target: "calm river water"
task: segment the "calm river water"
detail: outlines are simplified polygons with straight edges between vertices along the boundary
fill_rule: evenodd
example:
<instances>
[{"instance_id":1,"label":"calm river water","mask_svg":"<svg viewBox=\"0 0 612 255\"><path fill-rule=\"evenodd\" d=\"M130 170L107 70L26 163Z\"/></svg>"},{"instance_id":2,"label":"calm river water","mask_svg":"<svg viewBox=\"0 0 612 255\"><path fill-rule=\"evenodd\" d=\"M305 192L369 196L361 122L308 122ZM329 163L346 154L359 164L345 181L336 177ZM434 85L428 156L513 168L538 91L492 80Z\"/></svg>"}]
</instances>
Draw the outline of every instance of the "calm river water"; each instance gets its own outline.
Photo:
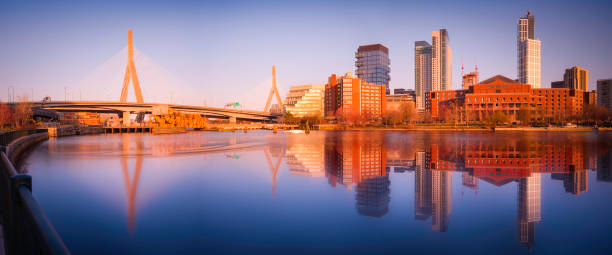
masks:
<instances>
[{"instance_id":1,"label":"calm river water","mask_svg":"<svg viewBox=\"0 0 612 255\"><path fill-rule=\"evenodd\" d=\"M262 254L396 254L609 254L612 235L612 133L581 132L537 133L417 132L383 131L316 132L301 134L254 131L247 133L196 132L174 135L122 134L69 137L45 141L33 151L21 168L33 176L33 193L73 254Z\"/></svg>"}]
</instances>

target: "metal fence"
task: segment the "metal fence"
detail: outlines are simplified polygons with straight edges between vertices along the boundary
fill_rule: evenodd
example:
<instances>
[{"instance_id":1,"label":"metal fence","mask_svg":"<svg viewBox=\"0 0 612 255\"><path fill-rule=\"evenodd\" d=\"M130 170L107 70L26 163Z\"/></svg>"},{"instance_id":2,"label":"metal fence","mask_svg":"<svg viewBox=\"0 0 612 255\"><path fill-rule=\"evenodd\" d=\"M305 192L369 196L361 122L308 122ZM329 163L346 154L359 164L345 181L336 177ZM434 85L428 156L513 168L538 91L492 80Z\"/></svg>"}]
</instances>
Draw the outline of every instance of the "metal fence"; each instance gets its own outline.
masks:
<instances>
[{"instance_id":1,"label":"metal fence","mask_svg":"<svg viewBox=\"0 0 612 255\"><path fill-rule=\"evenodd\" d=\"M3 230L7 254L71 254L53 227L43 211L33 196L32 191L32 180L31 176L18 173L13 164L9 159L4 150L11 142L21 137L42 132L46 132L46 130L20 130L0 134L0 144L4 148L0 153L0 221Z\"/></svg>"},{"instance_id":2,"label":"metal fence","mask_svg":"<svg viewBox=\"0 0 612 255\"><path fill-rule=\"evenodd\" d=\"M19 130L9 131L4 133L0 133L0 146L4 146L3 147L7 146L13 141L21 137L22 137L33 134L47 132L47 130L45 129L21 129L23 130Z\"/></svg>"}]
</instances>

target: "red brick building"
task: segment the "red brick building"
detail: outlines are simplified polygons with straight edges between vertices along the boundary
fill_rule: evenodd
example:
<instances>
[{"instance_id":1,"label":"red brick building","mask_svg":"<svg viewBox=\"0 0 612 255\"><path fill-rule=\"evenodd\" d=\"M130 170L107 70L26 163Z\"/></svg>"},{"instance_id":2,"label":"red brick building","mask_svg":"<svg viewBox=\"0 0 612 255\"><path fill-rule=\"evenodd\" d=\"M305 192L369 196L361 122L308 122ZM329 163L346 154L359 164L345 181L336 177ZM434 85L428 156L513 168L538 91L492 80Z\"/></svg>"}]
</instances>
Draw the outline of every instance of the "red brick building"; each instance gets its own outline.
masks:
<instances>
[{"instance_id":1,"label":"red brick building","mask_svg":"<svg viewBox=\"0 0 612 255\"><path fill-rule=\"evenodd\" d=\"M461 115L461 120L474 121L481 120L490 114L500 111L508 115L511 120L517 120L517 116L520 110L530 111L532 119L565 118L576 115L582 114L584 103L584 92L580 90L574 90L566 88L533 88L529 85L521 83L503 76L497 75L465 90L435 91L426 94L425 105L427 111L431 113L432 118L439 119L443 117L445 111L454 111Z\"/></svg>"},{"instance_id":2,"label":"red brick building","mask_svg":"<svg viewBox=\"0 0 612 255\"><path fill-rule=\"evenodd\" d=\"M381 118L385 112L386 102L386 89L385 85L380 85L363 82L361 78L353 77L350 72L343 76L337 76L333 74L329 77L328 82L325 86L325 118L331 118L342 117L346 119L357 118L365 120L376 120Z\"/></svg>"}]
</instances>

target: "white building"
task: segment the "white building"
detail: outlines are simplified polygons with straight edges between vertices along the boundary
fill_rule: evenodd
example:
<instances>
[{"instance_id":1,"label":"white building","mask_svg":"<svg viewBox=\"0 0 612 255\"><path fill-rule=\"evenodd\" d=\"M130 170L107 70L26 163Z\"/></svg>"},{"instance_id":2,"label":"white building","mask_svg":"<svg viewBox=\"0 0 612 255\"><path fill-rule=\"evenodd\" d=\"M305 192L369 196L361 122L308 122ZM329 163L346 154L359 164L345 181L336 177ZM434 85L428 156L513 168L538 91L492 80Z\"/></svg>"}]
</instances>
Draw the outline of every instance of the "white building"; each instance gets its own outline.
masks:
<instances>
[{"instance_id":1,"label":"white building","mask_svg":"<svg viewBox=\"0 0 612 255\"><path fill-rule=\"evenodd\" d=\"M518 66L519 82L524 84L528 84L532 86L532 88L541 88L541 44L540 40L531 39L527 39L519 43L518 62Z\"/></svg>"},{"instance_id":2,"label":"white building","mask_svg":"<svg viewBox=\"0 0 612 255\"><path fill-rule=\"evenodd\" d=\"M291 86L289 92L287 95L284 104L286 112L291 113L295 117L323 117L324 113L324 101L325 85L321 84L312 84L308 85Z\"/></svg>"},{"instance_id":3,"label":"white building","mask_svg":"<svg viewBox=\"0 0 612 255\"><path fill-rule=\"evenodd\" d=\"M433 31L432 34L432 91L447 90L452 90L452 50L451 52L449 37L446 29L441 29L438 31Z\"/></svg>"},{"instance_id":4,"label":"white building","mask_svg":"<svg viewBox=\"0 0 612 255\"><path fill-rule=\"evenodd\" d=\"M531 85L534 88L541 88L541 42L535 39L535 17L528 11L525 17L520 17L517 26L517 47L518 51L517 58L517 69L518 79L520 83Z\"/></svg>"}]
</instances>

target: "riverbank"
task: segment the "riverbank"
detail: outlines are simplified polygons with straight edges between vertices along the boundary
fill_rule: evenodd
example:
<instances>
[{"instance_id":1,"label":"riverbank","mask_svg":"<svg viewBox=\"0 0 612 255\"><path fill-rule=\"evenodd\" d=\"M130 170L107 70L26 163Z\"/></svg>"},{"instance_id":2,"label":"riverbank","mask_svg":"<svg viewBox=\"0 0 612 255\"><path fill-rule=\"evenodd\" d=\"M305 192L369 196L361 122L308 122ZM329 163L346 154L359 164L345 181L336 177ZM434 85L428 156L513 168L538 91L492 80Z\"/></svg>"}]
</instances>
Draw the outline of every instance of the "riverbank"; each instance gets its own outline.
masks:
<instances>
[{"instance_id":1,"label":"riverbank","mask_svg":"<svg viewBox=\"0 0 612 255\"><path fill-rule=\"evenodd\" d=\"M597 131L603 132L608 131L612 131L612 128L577 127L499 127L493 128L489 127L467 126L455 126L457 127L449 126L405 126L403 127L333 127L329 127L319 130L334 130L338 131L351 130L385 130L408 131L481 131L479 132L485 131L496 132L507 131L530 132L574 132Z\"/></svg>"}]
</instances>

